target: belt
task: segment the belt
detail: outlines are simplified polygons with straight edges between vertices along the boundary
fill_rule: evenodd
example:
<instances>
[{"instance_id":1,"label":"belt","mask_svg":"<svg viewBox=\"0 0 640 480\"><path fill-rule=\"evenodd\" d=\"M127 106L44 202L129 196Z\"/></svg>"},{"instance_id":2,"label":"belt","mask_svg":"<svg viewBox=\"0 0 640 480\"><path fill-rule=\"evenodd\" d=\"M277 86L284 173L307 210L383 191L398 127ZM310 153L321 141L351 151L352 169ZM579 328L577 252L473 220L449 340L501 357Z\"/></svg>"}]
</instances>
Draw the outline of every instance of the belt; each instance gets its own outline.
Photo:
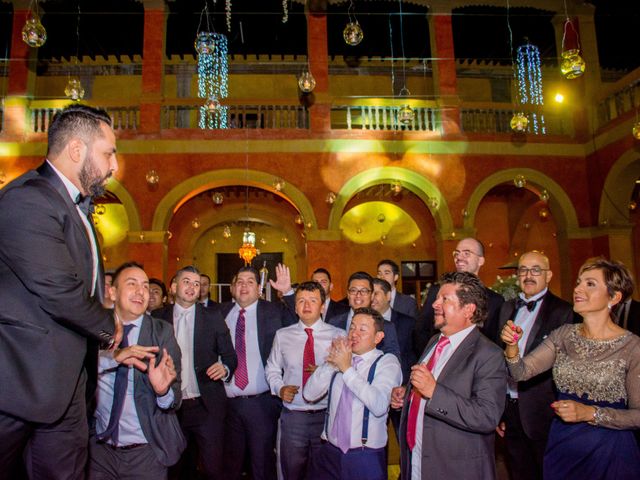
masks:
<instances>
[{"instance_id":1,"label":"belt","mask_svg":"<svg viewBox=\"0 0 640 480\"><path fill-rule=\"evenodd\" d=\"M271 395L270 391L266 391L261 393L253 395L246 395L231 397L230 400L237 399L249 399L261 397L265 396L269 396Z\"/></svg>"},{"instance_id":2,"label":"belt","mask_svg":"<svg viewBox=\"0 0 640 480\"><path fill-rule=\"evenodd\" d=\"M119 446L104 442L98 442L98 443L106 446L114 450L130 450L135 449L140 447L144 447L148 445L148 443L136 443L127 445Z\"/></svg>"},{"instance_id":3,"label":"belt","mask_svg":"<svg viewBox=\"0 0 640 480\"><path fill-rule=\"evenodd\" d=\"M202 400L202 397L194 397L196 398L192 398L182 399L181 406L181 408L184 407L188 408L195 407L201 404Z\"/></svg>"},{"instance_id":4,"label":"belt","mask_svg":"<svg viewBox=\"0 0 640 480\"><path fill-rule=\"evenodd\" d=\"M288 412L295 413L314 414L325 413L327 409L326 408L320 409L299 409L301 410L296 409L292 409L285 407L283 408Z\"/></svg>"}]
</instances>

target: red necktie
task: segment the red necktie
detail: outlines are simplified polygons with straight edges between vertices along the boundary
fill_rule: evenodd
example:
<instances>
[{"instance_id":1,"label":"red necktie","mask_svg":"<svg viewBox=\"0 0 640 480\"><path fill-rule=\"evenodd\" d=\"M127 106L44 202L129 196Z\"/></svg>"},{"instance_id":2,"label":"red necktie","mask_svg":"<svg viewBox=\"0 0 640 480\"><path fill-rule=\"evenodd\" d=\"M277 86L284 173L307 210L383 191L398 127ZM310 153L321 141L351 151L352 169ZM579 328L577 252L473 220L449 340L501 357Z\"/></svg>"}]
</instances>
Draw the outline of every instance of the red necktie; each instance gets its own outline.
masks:
<instances>
[{"instance_id":1,"label":"red necktie","mask_svg":"<svg viewBox=\"0 0 640 480\"><path fill-rule=\"evenodd\" d=\"M410 398L410 407L407 422L406 439L410 450L413 450L416 442L416 429L419 410L422 397L415 389L413 389ZM451 343L448 337L441 336L432 355L427 364L427 370L432 371L435 366L437 361L445 347Z\"/></svg>"},{"instance_id":2,"label":"red necktie","mask_svg":"<svg viewBox=\"0 0 640 480\"><path fill-rule=\"evenodd\" d=\"M243 391L249 383L248 378L245 335L245 309L240 309L237 320L235 332L235 346L237 358L237 367L235 371L235 385Z\"/></svg>"},{"instance_id":3,"label":"red necktie","mask_svg":"<svg viewBox=\"0 0 640 480\"><path fill-rule=\"evenodd\" d=\"M304 386L308 380L312 372L307 371L306 368L311 365L315 365L314 343L313 332L313 328L305 328L305 331L308 337L305 344L303 356L303 363L302 382Z\"/></svg>"}]
</instances>

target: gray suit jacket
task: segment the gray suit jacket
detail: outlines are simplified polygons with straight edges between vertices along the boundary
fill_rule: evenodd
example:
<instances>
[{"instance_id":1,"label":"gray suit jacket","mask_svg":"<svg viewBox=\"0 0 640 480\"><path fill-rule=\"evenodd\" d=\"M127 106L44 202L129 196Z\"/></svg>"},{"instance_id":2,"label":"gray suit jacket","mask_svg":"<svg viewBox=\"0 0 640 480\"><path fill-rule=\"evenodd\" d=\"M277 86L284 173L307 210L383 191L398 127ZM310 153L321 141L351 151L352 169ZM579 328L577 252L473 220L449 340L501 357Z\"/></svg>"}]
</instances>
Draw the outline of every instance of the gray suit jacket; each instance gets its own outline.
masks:
<instances>
[{"instance_id":1,"label":"gray suit jacket","mask_svg":"<svg viewBox=\"0 0 640 480\"><path fill-rule=\"evenodd\" d=\"M475 328L461 343L440 373L433 396L426 404L422 436L422 479L443 479L488 480L495 479L494 432L504 409L507 372L502 351ZM411 387L408 387L402 412L400 427L401 465L402 478L411 479L411 455L406 442L406 428ZM421 357L421 361L439 337L434 335L429 342Z\"/></svg>"},{"instance_id":2,"label":"gray suit jacket","mask_svg":"<svg viewBox=\"0 0 640 480\"><path fill-rule=\"evenodd\" d=\"M171 386L175 399L171 409L163 410L158 407L156 401L156 395L148 379L147 374L136 369L134 371L134 399L141 427L145 437L151 446L159 462L166 467L176 464L186 446L186 441L182 433L176 412L181 402L181 353L173 332L173 326L165 321L146 315L144 316L137 344L145 346L160 346L160 352L156 358L156 362L160 361L162 349L166 348L174 362L178 378Z\"/></svg>"}]
</instances>

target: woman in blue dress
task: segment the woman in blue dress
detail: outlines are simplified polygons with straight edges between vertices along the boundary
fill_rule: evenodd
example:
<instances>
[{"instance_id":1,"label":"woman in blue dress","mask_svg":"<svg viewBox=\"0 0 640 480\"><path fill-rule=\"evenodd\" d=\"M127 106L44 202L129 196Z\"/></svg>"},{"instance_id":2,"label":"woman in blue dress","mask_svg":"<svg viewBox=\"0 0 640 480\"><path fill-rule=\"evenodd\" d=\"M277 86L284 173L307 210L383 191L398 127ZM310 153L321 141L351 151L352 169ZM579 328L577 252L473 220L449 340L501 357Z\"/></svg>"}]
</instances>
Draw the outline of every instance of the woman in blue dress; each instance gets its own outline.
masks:
<instances>
[{"instance_id":1,"label":"woman in blue dress","mask_svg":"<svg viewBox=\"0 0 640 480\"><path fill-rule=\"evenodd\" d=\"M583 316L583 323L562 326L551 333L540 346L522 359L519 355L517 340L522 334L522 329L509 320L500 334L506 345L505 355L511 376L517 381L526 380L552 368L554 381L558 392L558 398L551 406L556 414L550 432L543 464L543 475L546 480L565 479L594 480L600 479L623 480L640 478L640 451L632 430L640 428L640 338L616 324L615 310L633 293L633 281L626 267L620 263L601 259L593 259L581 267L573 296L575 312Z\"/></svg>"}]
</instances>

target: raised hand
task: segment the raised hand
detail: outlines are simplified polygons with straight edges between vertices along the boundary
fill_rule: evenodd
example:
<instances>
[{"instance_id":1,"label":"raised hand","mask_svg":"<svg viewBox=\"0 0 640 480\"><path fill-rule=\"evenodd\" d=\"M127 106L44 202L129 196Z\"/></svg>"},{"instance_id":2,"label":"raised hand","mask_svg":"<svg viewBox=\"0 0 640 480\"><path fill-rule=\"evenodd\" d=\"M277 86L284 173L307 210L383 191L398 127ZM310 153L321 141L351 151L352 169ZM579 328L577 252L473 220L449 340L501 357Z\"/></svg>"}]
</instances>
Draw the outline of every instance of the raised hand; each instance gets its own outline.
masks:
<instances>
[{"instance_id":1,"label":"raised hand","mask_svg":"<svg viewBox=\"0 0 640 480\"><path fill-rule=\"evenodd\" d=\"M289 267L279 262L275 269L276 273L276 281L270 280L269 281L272 287L277 290L284 294L285 294L291 290L291 279Z\"/></svg>"},{"instance_id":2,"label":"raised hand","mask_svg":"<svg viewBox=\"0 0 640 480\"><path fill-rule=\"evenodd\" d=\"M518 344L518 340L522 337L523 331L521 327L514 324L513 320L508 320L503 328L501 332L501 339L506 345L505 351L505 355L509 358L513 358L517 356L519 352Z\"/></svg>"},{"instance_id":3,"label":"raised hand","mask_svg":"<svg viewBox=\"0 0 640 480\"><path fill-rule=\"evenodd\" d=\"M122 349L116 349L113 353L113 357L116 362L129 366L132 366L143 372L147 371L147 364L142 360L151 360L155 359L155 354L159 351L159 347L155 346L148 346L132 345Z\"/></svg>"},{"instance_id":4,"label":"raised hand","mask_svg":"<svg viewBox=\"0 0 640 480\"><path fill-rule=\"evenodd\" d=\"M151 385L156 395L161 396L165 395L168 391L170 387L176 379L177 375L172 357L168 353L166 349L163 349L163 354L157 366L155 366L155 362L153 359L149 362L148 377Z\"/></svg>"}]
</instances>

